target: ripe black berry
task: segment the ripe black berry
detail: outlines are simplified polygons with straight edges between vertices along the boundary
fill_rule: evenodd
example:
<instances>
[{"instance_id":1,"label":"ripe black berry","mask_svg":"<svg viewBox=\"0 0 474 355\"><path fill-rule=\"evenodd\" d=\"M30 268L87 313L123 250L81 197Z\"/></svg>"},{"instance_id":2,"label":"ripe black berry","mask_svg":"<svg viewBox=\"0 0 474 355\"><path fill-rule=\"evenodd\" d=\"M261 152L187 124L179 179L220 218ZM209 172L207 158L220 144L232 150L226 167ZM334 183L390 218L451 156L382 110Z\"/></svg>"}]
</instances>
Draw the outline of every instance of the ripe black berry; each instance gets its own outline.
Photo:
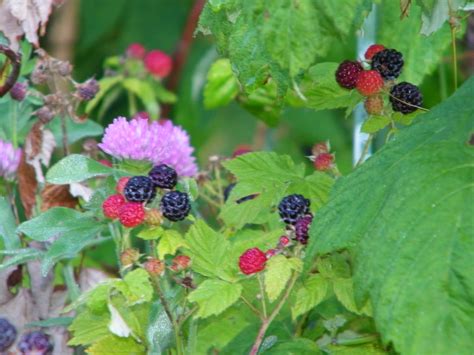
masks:
<instances>
[{"instance_id":1,"label":"ripe black berry","mask_svg":"<svg viewBox=\"0 0 474 355\"><path fill-rule=\"evenodd\" d=\"M307 243L309 236L308 232L313 218L312 215L307 215L303 217L298 219L295 224L295 239L301 243L302 244L307 244Z\"/></svg>"},{"instance_id":2,"label":"ripe black berry","mask_svg":"<svg viewBox=\"0 0 474 355\"><path fill-rule=\"evenodd\" d=\"M164 164L160 164L162 165L154 166L148 174L153 183L156 187L168 189L172 189L176 186L178 178L177 172L171 167Z\"/></svg>"},{"instance_id":3,"label":"ripe black berry","mask_svg":"<svg viewBox=\"0 0 474 355\"><path fill-rule=\"evenodd\" d=\"M156 191L154 185L152 181L149 177L143 176L135 176L130 178L125 186L124 190L124 194L126 199L131 202L148 202L154 199L156 195Z\"/></svg>"},{"instance_id":4,"label":"ripe black berry","mask_svg":"<svg viewBox=\"0 0 474 355\"><path fill-rule=\"evenodd\" d=\"M25 354L31 354L42 355L51 354L53 349L53 345L50 341L48 335L40 331L34 331L24 335L20 340L17 346L20 353Z\"/></svg>"},{"instance_id":5,"label":"ripe black berry","mask_svg":"<svg viewBox=\"0 0 474 355\"><path fill-rule=\"evenodd\" d=\"M14 342L16 338L17 334L17 332L15 328L8 320L4 318L0 318L0 352L3 352L2 353L8 349Z\"/></svg>"},{"instance_id":6,"label":"ripe black berry","mask_svg":"<svg viewBox=\"0 0 474 355\"><path fill-rule=\"evenodd\" d=\"M363 68L359 62L355 61L344 60L338 67L335 74L336 80L340 86L347 89L351 89L355 88L357 80L359 75L363 70Z\"/></svg>"},{"instance_id":7,"label":"ripe black berry","mask_svg":"<svg viewBox=\"0 0 474 355\"><path fill-rule=\"evenodd\" d=\"M309 212L310 200L299 194L294 194L285 197L282 199L278 207L279 212L280 216L285 223L290 224L295 224L298 219L310 213Z\"/></svg>"},{"instance_id":8,"label":"ripe black berry","mask_svg":"<svg viewBox=\"0 0 474 355\"><path fill-rule=\"evenodd\" d=\"M185 193L177 191L171 191L163 195L160 206L162 214L171 221L179 221L184 219L189 214L191 206L190 205L190 201L188 195Z\"/></svg>"},{"instance_id":9,"label":"ripe black berry","mask_svg":"<svg viewBox=\"0 0 474 355\"><path fill-rule=\"evenodd\" d=\"M407 114L415 111L418 107L422 106L423 102L423 97L418 87L414 85L407 82L402 82L392 87L389 99L392 105L392 109L403 114Z\"/></svg>"},{"instance_id":10,"label":"ripe black berry","mask_svg":"<svg viewBox=\"0 0 474 355\"><path fill-rule=\"evenodd\" d=\"M378 71L385 80L392 80L398 77L400 74L404 64L403 54L394 49L385 49L373 55L371 65L373 70Z\"/></svg>"}]
</instances>

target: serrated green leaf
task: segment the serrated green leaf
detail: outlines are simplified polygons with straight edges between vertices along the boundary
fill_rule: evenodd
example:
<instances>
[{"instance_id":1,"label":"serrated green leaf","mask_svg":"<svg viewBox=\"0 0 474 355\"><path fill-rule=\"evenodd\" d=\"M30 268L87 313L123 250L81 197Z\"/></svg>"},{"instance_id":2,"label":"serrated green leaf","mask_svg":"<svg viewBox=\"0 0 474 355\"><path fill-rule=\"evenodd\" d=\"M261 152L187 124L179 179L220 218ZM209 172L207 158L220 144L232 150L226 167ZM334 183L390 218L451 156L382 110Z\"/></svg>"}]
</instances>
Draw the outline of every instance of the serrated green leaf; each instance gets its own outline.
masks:
<instances>
[{"instance_id":1,"label":"serrated green leaf","mask_svg":"<svg viewBox=\"0 0 474 355\"><path fill-rule=\"evenodd\" d=\"M146 354L145 347L141 344L137 343L134 339L130 337L126 338L120 337L113 335L108 335L92 345L85 351L91 355L109 355L114 352L118 353L138 355L142 354Z\"/></svg>"},{"instance_id":2,"label":"serrated green leaf","mask_svg":"<svg viewBox=\"0 0 474 355\"><path fill-rule=\"evenodd\" d=\"M156 240L160 238L165 232L165 231L162 227L158 226L159 227L153 227L145 229L141 231L136 236L144 240Z\"/></svg>"},{"instance_id":3,"label":"serrated green leaf","mask_svg":"<svg viewBox=\"0 0 474 355\"><path fill-rule=\"evenodd\" d=\"M299 271L302 266L301 260L296 258L288 258L282 255L276 255L268 260L266 264L264 278L265 290L270 302L274 302L285 288L291 276L293 271Z\"/></svg>"},{"instance_id":4,"label":"serrated green leaf","mask_svg":"<svg viewBox=\"0 0 474 355\"><path fill-rule=\"evenodd\" d=\"M351 271L350 266L346 257L339 253L334 253L327 256L319 258L316 262L319 273L324 277L329 279L340 278L351 278Z\"/></svg>"},{"instance_id":5,"label":"serrated green leaf","mask_svg":"<svg viewBox=\"0 0 474 355\"><path fill-rule=\"evenodd\" d=\"M46 181L53 184L68 184L76 182L80 182L88 179L94 177L108 175L112 173L113 169L83 155L73 154L64 158L51 167L46 174Z\"/></svg>"},{"instance_id":6,"label":"serrated green leaf","mask_svg":"<svg viewBox=\"0 0 474 355\"><path fill-rule=\"evenodd\" d=\"M339 63L326 62L328 63L321 63L311 67L305 75L300 85L300 90L306 99L305 101L301 101L299 104L316 110L331 109L347 107L355 107L355 105L364 99L356 90L348 90L340 87L335 79L335 73Z\"/></svg>"},{"instance_id":7,"label":"serrated green leaf","mask_svg":"<svg viewBox=\"0 0 474 355\"><path fill-rule=\"evenodd\" d=\"M370 115L364 122L361 128L361 132L368 133L375 133L384 128L389 124L390 124L390 118L385 116L380 116Z\"/></svg>"},{"instance_id":8,"label":"serrated green leaf","mask_svg":"<svg viewBox=\"0 0 474 355\"><path fill-rule=\"evenodd\" d=\"M393 342L396 351L403 353L466 353L472 346L472 337L468 330L472 328L473 296L474 275L469 268L474 258L472 233L474 229L473 146L468 143L473 127L474 106L470 104L474 87L474 78L470 78L454 95L425 114L410 127L401 131L396 140L391 141L349 176L338 180L327 206L320 210L312 229L306 256L307 268L312 264L316 253L324 253L347 248L353 256L355 299L357 305L362 305L369 296L373 305L376 325L385 340Z\"/></svg>"},{"instance_id":9,"label":"serrated green leaf","mask_svg":"<svg viewBox=\"0 0 474 355\"><path fill-rule=\"evenodd\" d=\"M99 314L92 313L88 311L83 311L77 315L73 322L68 329L73 335L72 339L67 344L71 346L84 345L88 345L96 342L110 334L108 330L108 325L110 318L109 314L107 312Z\"/></svg>"},{"instance_id":10,"label":"serrated green leaf","mask_svg":"<svg viewBox=\"0 0 474 355\"><path fill-rule=\"evenodd\" d=\"M194 271L205 276L222 278L224 280L231 281L235 279L229 266L227 261L227 257L230 249L230 243L223 235L216 232L212 229L202 220L198 220L188 231L185 238L187 245L187 249L192 260L191 266Z\"/></svg>"},{"instance_id":11,"label":"serrated green leaf","mask_svg":"<svg viewBox=\"0 0 474 355\"><path fill-rule=\"evenodd\" d=\"M45 253L37 249L30 248L21 249L11 250L12 253L5 253L5 251L0 251L0 255L8 255L8 258L2 260L2 262L0 265L0 272L12 266L22 264L28 261L38 259Z\"/></svg>"},{"instance_id":12,"label":"serrated green leaf","mask_svg":"<svg viewBox=\"0 0 474 355\"><path fill-rule=\"evenodd\" d=\"M124 294L127 300L128 304L132 305L145 302L149 302L152 298L153 294L153 289L148 273L143 269L139 268L127 273L123 280L125 284L128 288L128 292L120 287L119 288Z\"/></svg>"},{"instance_id":13,"label":"serrated green leaf","mask_svg":"<svg viewBox=\"0 0 474 355\"><path fill-rule=\"evenodd\" d=\"M279 99L276 84L274 80L268 78L268 81L248 95L240 95L238 98L238 102L248 111L271 127L275 127L279 122L282 114L283 106L283 101Z\"/></svg>"},{"instance_id":14,"label":"serrated green leaf","mask_svg":"<svg viewBox=\"0 0 474 355\"><path fill-rule=\"evenodd\" d=\"M318 274L316 275L311 275L297 291L295 297L295 301L291 309L292 314L292 318L295 319L299 316L309 311L315 307L325 299L327 295L329 287L329 283L327 279L322 276Z\"/></svg>"},{"instance_id":15,"label":"serrated green leaf","mask_svg":"<svg viewBox=\"0 0 474 355\"><path fill-rule=\"evenodd\" d=\"M20 248L20 241L19 237L16 232L16 222L10 204L6 198L0 195L0 237L2 238L5 249L10 250L16 249Z\"/></svg>"},{"instance_id":16,"label":"serrated green leaf","mask_svg":"<svg viewBox=\"0 0 474 355\"><path fill-rule=\"evenodd\" d=\"M188 246L187 245L186 241L183 237L179 232L172 230L166 230L163 234L161 238L157 247L158 256L160 259L164 259L165 255L174 255L179 248Z\"/></svg>"},{"instance_id":17,"label":"serrated green leaf","mask_svg":"<svg viewBox=\"0 0 474 355\"><path fill-rule=\"evenodd\" d=\"M211 66L207 75L207 81L204 90L204 104L206 108L211 109L226 105L234 99L240 91L239 84L232 71L231 65L229 59L218 59Z\"/></svg>"},{"instance_id":18,"label":"serrated green leaf","mask_svg":"<svg viewBox=\"0 0 474 355\"><path fill-rule=\"evenodd\" d=\"M210 316L219 314L232 305L239 299L242 291L242 286L237 283L230 283L225 281L209 279L200 284L197 289L193 291L189 294L188 299L191 302L195 302L198 304L199 308L195 316L199 318L205 318Z\"/></svg>"},{"instance_id":19,"label":"serrated green leaf","mask_svg":"<svg viewBox=\"0 0 474 355\"><path fill-rule=\"evenodd\" d=\"M361 308L356 305L354 296L353 281L351 278L340 278L338 279L333 279L332 282L334 292L337 298L345 308L354 313L359 314L372 315L372 309L369 302L367 303Z\"/></svg>"},{"instance_id":20,"label":"serrated green leaf","mask_svg":"<svg viewBox=\"0 0 474 355\"><path fill-rule=\"evenodd\" d=\"M173 338L173 326L162 306L160 302L159 301L152 303L151 311L149 314L149 325L147 331L147 340L150 345L149 352L153 354L160 354L168 348L172 342Z\"/></svg>"},{"instance_id":21,"label":"serrated green leaf","mask_svg":"<svg viewBox=\"0 0 474 355\"><path fill-rule=\"evenodd\" d=\"M419 110L417 110L412 113L408 114L405 114L405 115L398 112L397 112L392 115L392 119L396 122L404 125L408 125L412 124L413 120L419 115L424 113Z\"/></svg>"}]
</instances>

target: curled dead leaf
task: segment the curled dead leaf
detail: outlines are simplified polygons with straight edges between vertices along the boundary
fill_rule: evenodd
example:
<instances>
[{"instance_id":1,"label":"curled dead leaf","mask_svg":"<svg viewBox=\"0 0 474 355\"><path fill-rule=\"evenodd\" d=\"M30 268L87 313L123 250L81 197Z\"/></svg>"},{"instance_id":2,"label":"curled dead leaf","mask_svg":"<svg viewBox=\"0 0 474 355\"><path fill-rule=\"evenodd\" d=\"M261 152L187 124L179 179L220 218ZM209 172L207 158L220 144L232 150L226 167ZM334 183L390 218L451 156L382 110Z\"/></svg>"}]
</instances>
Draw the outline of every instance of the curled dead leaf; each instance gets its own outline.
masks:
<instances>
[{"instance_id":1,"label":"curled dead leaf","mask_svg":"<svg viewBox=\"0 0 474 355\"><path fill-rule=\"evenodd\" d=\"M70 185L62 185L46 184L44 188L41 193L42 200L41 211L45 211L53 207L63 207L74 208L77 204L78 200L70 192Z\"/></svg>"},{"instance_id":2,"label":"curled dead leaf","mask_svg":"<svg viewBox=\"0 0 474 355\"><path fill-rule=\"evenodd\" d=\"M38 121L32 127L25 141L25 150L27 163L33 166L36 176L36 180L40 183L44 183L45 181L41 165L48 166L56 144L54 136L50 130L44 128L44 124Z\"/></svg>"},{"instance_id":3,"label":"curled dead leaf","mask_svg":"<svg viewBox=\"0 0 474 355\"><path fill-rule=\"evenodd\" d=\"M20 197L25 213L26 217L29 218L32 216L33 209L36 203L36 197L37 185L38 185L34 168L26 162L26 158L24 150L23 150L21 159L19 167L17 171L18 183Z\"/></svg>"}]
</instances>

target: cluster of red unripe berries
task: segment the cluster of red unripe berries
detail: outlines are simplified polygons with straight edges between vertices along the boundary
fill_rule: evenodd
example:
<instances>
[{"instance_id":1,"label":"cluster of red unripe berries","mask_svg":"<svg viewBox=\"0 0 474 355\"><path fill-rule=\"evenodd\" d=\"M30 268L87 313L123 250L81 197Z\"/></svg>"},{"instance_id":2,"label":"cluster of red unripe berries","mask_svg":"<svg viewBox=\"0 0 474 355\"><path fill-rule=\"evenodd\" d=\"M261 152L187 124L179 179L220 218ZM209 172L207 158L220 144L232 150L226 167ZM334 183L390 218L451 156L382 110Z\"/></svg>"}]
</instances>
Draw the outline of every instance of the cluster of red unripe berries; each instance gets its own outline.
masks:
<instances>
[{"instance_id":1,"label":"cluster of red unripe berries","mask_svg":"<svg viewBox=\"0 0 474 355\"><path fill-rule=\"evenodd\" d=\"M138 43L133 43L128 46L126 53L126 57L136 60L141 60L149 73L158 78L163 78L167 77L170 73L173 65L171 57L165 53L159 50L152 50L147 52L145 48L142 44Z\"/></svg>"},{"instance_id":2,"label":"cluster of red unripe berries","mask_svg":"<svg viewBox=\"0 0 474 355\"><path fill-rule=\"evenodd\" d=\"M422 105L423 101L421 93L415 85L405 82L395 84L394 81L401 73L404 64L403 55L395 49L388 49L379 44L374 44L369 47L365 54L365 62L345 60L338 67L335 74L336 80L340 86L346 89L356 89L361 94L366 97L365 104L366 111L370 114L379 115L383 113L384 105L383 97L380 95L384 88L389 92L389 99L393 111L400 112L406 114L413 112ZM367 71L363 66L370 67Z\"/></svg>"}]
</instances>

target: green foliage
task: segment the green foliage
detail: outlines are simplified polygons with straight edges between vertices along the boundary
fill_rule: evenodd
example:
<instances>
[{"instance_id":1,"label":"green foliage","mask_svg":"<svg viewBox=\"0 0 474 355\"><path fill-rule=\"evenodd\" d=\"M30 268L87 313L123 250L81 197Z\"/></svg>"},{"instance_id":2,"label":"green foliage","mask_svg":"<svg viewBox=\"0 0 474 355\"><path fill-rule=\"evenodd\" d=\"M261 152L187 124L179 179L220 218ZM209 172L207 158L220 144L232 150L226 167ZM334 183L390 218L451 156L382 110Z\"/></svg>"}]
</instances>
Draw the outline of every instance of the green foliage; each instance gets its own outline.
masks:
<instances>
[{"instance_id":1,"label":"green foliage","mask_svg":"<svg viewBox=\"0 0 474 355\"><path fill-rule=\"evenodd\" d=\"M89 119L82 123L77 123L73 121L68 119L66 122L66 127L68 139L68 144L71 145L75 143L84 138L90 137L94 137L102 135L104 130L102 126L93 120ZM54 135L57 147L62 147L63 145L62 133L61 120L57 118L51 121L47 126L51 131Z\"/></svg>"},{"instance_id":2,"label":"green foliage","mask_svg":"<svg viewBox=\"0 0 474 355\"><path fill-rule=\"evenodd\" d=\"M319 349L315 342L309 339L303 338L296 338L290 341L280 342L276 344L268 350L264 352L264 354L279 355L317 355L322 353Z\"/></svg>"},{"instance_id":3,"label":"green foliage","mask_svg":"<svg viewBox=\"0 0 474 355\"><path fill-rule=\"evenodd\" d=\"M365 133L375 133L389 125L391 121L389 117L385 116L379 116L371 115L366 119L361 128L361 131Z\"/></svg>"},{"instance_id":4,"label":"green foliage","mask_svg":"<svg viewBox=\"0 0 474 355\"><path fill-rule=\"evenodd\" d=\"M260 224L276 218L273 208L278 204L282 197L289 193L298 192L304 195L311 200L311 207L313 211L317 210L326 200L333 181L328 175L316 172L306 177L304 164L295 164L289 156L281 155L271 152L259 152L242 155L223 164L237 179L238 183L232 191L228 200L221 212L220 216L227 225L240 228L247 223L253 223ZM254 199L240 203L235 203L239 199L252 194L259 194Z\"/></svg>"},{"instance_id":5,"label":"green foliage","mask_svg":"<svg viewBox=\"0 0 474 355\"><path fill-rule=\"evenodd\" d=\"M28 261L38 259L44 254L42 251L36 249L28 248L23 249L5 250L0 250L0 255L8 256L8 259L4 259L0 265L0 271L8 268L11 266L22 264Z\"/></svg>"},{"instance_id":6,"label":"green foliage","mask_svg":"<svg viewBox=\"0 0 474 355\"><path fill-rule=\"evenodd\" d=\"M226 105L232 101L236 97L240 90L239 88L239 84L232 71L231 65L229 59L218 59L211 67L207 75L207 81L204 90L204 103L205 107L210 109Z\"/></svg>"},{"instance_id":7,"label":"green foliage","mask_svg":"<svg viewBox=\"0 0 474 355\"><path fill-rule=\"evenodd\" d=\"M19 237L16 232L16 223L14 215L9 202L4 196L0 196L0 236L3 240L3 244L6 250L10 250L15 249L20 247L20 241Z\"/></svg>"},{"instance_id":8,"label":"green foliage","mask_svg":"<svg viewBox=\"0 0 474 355\"><path fill-rule=\"evenodd\" d=\"M87 353L91 355L107 355L111 354L112 349L119 349L119 353L133 354L135 355L146 354L144 346L138 343L131 338L130 337L126 338L120 337L113 335L108 335L97 342L87 349Z\"/></svg>"},{"instance_id":9,"label":"green foliage","mask_svg":"<svg viewBox=\"0 0 474 355\"><path fill-rule=\"evenodd\" d=\"M179 232L172 230L166 230L162 235L160 239L159 243L157 247L158 257L162 259L167 255L175 255L177 250L182 247L186 247L187 245L186 241Z\"/></svg>"},{"instance_id":10,"label":"green foliage","mask_svg":"<svg viewBox=\"0 0 474 355\"><path fill-rule=\"evenodd\" d=\"M188 298L190 302L196 302L199 307L195 317L204 318L214 315L218 315L237 301L242 293L242 286L237 283L230 283L225 281L209 279L200 284L198 288L189 294Z\"/></svg>"},{"instance_id":11,"label":"green foliage","mask_svg":"<svg viewBox=\"0 0 474 355\"><path fill-rule=\"evenodd\" d=\"M292 273L301 271L302 263L300 259L296 258L287 258L282 255L277 255L269 259L266 264L265 279L265 290L270 302L274 302L285 288L292 275Z\"/></svg>"},{"instance_id":12,"label":"green foliage","mask_svg":"<svg viewBox=\"0 0 474 355\"><path fill-rule=\"evenodd\" d=\"M113 169L102 164L83 155L73 154L62 159L50 168L47 173L46 178L49 183L56 184L68 184L76 182L80 182L88 179L94 177L108 175L112 173Z\"/></svg>"},{"instance_id":13,"label":"green foliage","mask_svg":"<svg viewBox=\"0 0 474 355\"><path fill-rule=\"evenodd\" d=\"M466 104L471 98L474 87L474 79L470 78L451 98L420 117L410 129L403 130L396 139L388 144L348 177L340 179L332 193L330 201L320 212L312 229L305 265L310 266L316 253L324 253L346 248L354 257L354 278L356 304L361 305L370 296L373 305L376 324L385 341L392 341L400 353L454 352L464 354L472 347L472 338L468 331L472 326L471 314L474 310L472 302L474 280L468 266L474 257L472 241L474 192L472 185L474 149L467 143L472 133L473 106ZM373 181L384 181L374 185Z\"/></svg>"},{"instance_id":14,"label":"green foliage","mask_svg":"<svg viewBox=\"0 0 474 355\"><path fill-rule=\"evenodd\" d=\"M465 5L467 4L468 0L452 0L448 1L440 0L417 0L417 4L421 7L422 11L421 15L422 21L422 25L420 33L425 35L429 35L438 30L449 20L450 16Z\"/></svg>"},{"instance_id":15,"label":"green foliage","mask_svg":"<svg viewBox=\"0 0 474 355\"><path fill-rule=\"evenodd\" d=\"M294 305L292 307L292 316L294 320L299 316L309 311L315 307L325 299L327 295L329 288L329 283L327 279L320 275L316 274L317 275L311 275L297 291L296 293Z\"/></svg>"}]
</instances>

